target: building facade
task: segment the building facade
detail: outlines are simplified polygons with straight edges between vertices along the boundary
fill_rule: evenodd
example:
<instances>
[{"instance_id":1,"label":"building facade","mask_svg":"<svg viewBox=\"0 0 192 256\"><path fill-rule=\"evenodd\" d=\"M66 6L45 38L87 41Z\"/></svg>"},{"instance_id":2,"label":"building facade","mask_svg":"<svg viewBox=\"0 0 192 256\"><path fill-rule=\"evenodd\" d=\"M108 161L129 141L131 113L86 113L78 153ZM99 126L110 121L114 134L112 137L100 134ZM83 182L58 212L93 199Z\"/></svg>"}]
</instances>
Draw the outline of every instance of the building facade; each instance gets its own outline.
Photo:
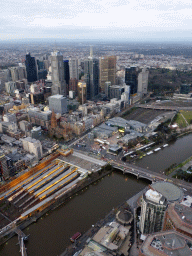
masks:
<instances>
[{"instance_id":1,"label":"building facade","mask_svg":"<svg viewBox=\"0 0 192 256\"><path fill-rule=\"evenodd\" d=\"M138 68L136 67L129 67L131 68L126 68L125 71L125 81L126 85L129 85L130 87L130 94L132 95L137 93L138 81Z\"/></svg>"},{"instance_id":2,"label":"building facade","mask_svg":"<svg viewBox=\"0 0 192 256\"><path fill-rule=\"evenodd\" d=\"M54 95L48 98L49 102L49 108L50 110L55 112L56 113L63 114L67 112L67 98L62 95Z\"/></svg>"},{"instance_id":3,"label":"building facade","mask_svg":"<svg viewBox=\"0 0 192 256\"><path fill-rule=\"evenodd\" d=\"M79 76L78 63L78 59L74 58L69 58L69 67L70 79L75 79L79 80Z\"/></svg>"},{"instance_id":4,"label":"building facade","mask_svg":"<svg viewBox=\"0 0 192 256\"><path fill-rule=\"evenodd\" d=\"M31 57L30 53L27 53L26 56L25 65L26 65L27 81L29 82L33 82L37 81L37 69L36 64L35 57Z\"/></svg>"},{"instance_id":5,"label":"building facade","mask_svg":"<svg viewBox=\"0 0 192 256\"><path fill-rule=\"evenodd\" d=\"M100 58L99 62L100 66L99 83L100 84L101 92L105 93L105 82L110 81L112 86L116 84L116 56L107 56L105 57Z\"/></svg>"},{"instance_id":6,"label":"building facade","mask_svg":"<svg viewBox=\"0 0 192 256\"><path fill-rule=\"evenodd\" d=\"M30 138L32 137L28 137L23 139L22 140L24 150L26 150L26 151L34 154L38 159L42 157L42 155L43 155L41 142L38 140Z\"/></svg>"},{"instance_id":7,"label":"building facade","mask_svg":"<svg viewBox=\"0 0 192 256\"><path fill-rule=\"evenodd\" d=\"M52 78L52 95L60 94L66 96L66 83L64 77L64 69L63 56L60 52L56 51L55 51L51 53L51 60Z\"/></svg>"},{"instance_id":8,"label":"building facade","mask_svg":"<svg viewBox=\"0 0 192 256\"><path fill-rule=\"evenodd\" d=\"M137 89L138 94L140 94L142 96L147 94L148 84L148 79L149 71L145 69L147 68L143 68L141 72L139 73L138 78L138 91Z\"/></svg>"},{"instance_id":9,"label":"building facade","mask_svg":"<svg viewBox=\"0 0 192 256\"><path fill-rule=\"evenodd\" d=\"M84 61L84 78L87 88L87 100L91 100L92 99L97 95L98 95L99 91L99 60L95 58L89 57L88 59Z\"/></svg>"},{"instance_id":10,"label":"building facade","mask_svg":"<svg viewBox=\"0 0 192 256\"><path fill-rule=\"evenodd\" d=\"M167 200L159 193L151 189L150 189L144 194L143 194L141 202L141 206L140 225L140 230L142 234L147 234L161 231L163 226L163 222L165 211L167 207Z\"/></svg>"}]
</instances>

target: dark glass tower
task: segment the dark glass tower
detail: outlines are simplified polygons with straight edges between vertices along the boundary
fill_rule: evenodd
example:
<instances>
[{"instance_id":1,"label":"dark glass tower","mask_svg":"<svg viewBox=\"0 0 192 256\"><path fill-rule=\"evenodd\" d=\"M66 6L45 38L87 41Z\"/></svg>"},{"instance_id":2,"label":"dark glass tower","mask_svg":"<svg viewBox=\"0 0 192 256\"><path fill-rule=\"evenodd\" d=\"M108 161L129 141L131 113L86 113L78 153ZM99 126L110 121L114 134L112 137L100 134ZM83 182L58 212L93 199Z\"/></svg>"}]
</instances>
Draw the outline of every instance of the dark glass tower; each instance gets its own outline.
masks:
<instances>
[{"instance_id":1,"label":"dark glass tower","mask_svg":"<svg viewBox=\"0 0 192 256\"><path fill-rule=\"evenodd\" d=\"M98 95L99 91L99 60L91 57L89 57L84 63L84 72L85 80L87 87L87 100L91 100L92 99L97 95Z\"/></svg>"},{"instance_id":2,"label":"dark glass tower","mask_svg":"<svg viewBox=\"0 0 192 256\"><path fill-rule=\"evenodd\" d=\"M28 54L27 52L26 57L25 63L26 67L27 77L28 82L33 82L37 81L37 70L36 66L35 57L31 57L29 52Z\"/></svg>"},{"instance_id":3,"label":"dark glass tower","mask_svg":"<svg viewBox=\"0 0 192 256\"><path fill-rule=\"evenodd\" d=\"M130 87L130 93L131 95L137 93L138 79L138 71L136 67L129 67L131 68L126 68L125 71L125 81L126 85L129 85Z\"/></svg>"},{"instance_id":4,"label":"dark glass tower","mask_svg":"<svg viewBox=\"0 0 192 256\"><path fill-rule=\"evenodd\" d=\"M63 61L64 63L64 78L66 82L67 92L67 96L69 93L69 81L70 77L69 72L69 60L65 60Z\"/></svg>"}]
</instances>

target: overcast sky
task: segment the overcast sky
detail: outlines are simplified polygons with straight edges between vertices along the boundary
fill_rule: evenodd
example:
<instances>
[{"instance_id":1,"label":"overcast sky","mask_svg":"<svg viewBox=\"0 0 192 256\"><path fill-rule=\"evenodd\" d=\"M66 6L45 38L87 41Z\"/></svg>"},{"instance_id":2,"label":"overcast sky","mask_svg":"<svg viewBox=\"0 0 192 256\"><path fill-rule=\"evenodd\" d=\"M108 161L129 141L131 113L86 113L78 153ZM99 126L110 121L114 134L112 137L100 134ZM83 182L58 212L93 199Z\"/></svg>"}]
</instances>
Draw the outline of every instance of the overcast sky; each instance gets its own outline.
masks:
<instances>
[{"instance_id":1,"label":"overcast sky","mask_svg":"<svg viewBox=\"0 0 192 256\"><path fill-rule=\"evenodd\" d=\"M175 39L184 40L192 40L192 0L112 0L23 0L1 0L0 9L0 40L8 39L41 38L86 39L120 39L145 40L150 39L167 41Z\"/></svg>"}]
</instances>

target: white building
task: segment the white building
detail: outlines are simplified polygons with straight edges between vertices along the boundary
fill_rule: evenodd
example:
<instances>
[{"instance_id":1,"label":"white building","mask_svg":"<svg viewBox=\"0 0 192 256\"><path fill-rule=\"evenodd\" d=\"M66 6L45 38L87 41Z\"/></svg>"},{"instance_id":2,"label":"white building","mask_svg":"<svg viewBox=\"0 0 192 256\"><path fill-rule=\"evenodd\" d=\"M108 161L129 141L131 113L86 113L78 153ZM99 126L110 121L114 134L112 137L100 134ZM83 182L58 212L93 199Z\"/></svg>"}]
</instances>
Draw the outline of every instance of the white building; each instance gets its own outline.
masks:
<instances>
[{"instance_id":1,"label":"white building","mask_svg":"<svg viewBox=\"0 0 192 256\"><path fill-rule=\"evenodd\" d=\"M30 138L32 137L28 137L20 140L22 141L24 150L25 150L30 153L33 153L38 159L42 157L42 155L43 155L41 142L38 140Z\"/></svg>"}]
</instances>

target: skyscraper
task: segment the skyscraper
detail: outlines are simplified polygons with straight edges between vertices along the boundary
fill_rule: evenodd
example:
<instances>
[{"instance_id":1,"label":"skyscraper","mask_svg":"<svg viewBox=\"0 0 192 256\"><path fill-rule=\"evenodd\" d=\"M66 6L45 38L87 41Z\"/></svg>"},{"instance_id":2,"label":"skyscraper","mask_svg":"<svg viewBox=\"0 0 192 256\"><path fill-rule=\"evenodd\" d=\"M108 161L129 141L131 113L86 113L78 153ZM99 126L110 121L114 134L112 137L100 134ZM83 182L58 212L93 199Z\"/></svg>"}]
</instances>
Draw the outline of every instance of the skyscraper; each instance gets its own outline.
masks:
<instances>
[{"instance_id":1,"label":"skyscraper","mask_svg":"<svg viewBox=\"0 0 192 256\"><path fill-rule=\"evenodd\" d=\"M140 226L140 230L142 234L147 234L155 232L161 231L162 228L165 211L167 207L167 202L166 198L159 193L151 189L150 189L144 194L143 194L141 202L141 207Z\"/></svg>"},{"instance_id":2,"label":"skyscraper","mask_svg":"<svg viewBox=\"0 0 192 256\"><path fill-rule=\"evenodd\" d=\"M136 67L129 67L131 68L126 68L125 71L125 81L126 85L129 85L130 87L130 94L132 95L136 93L137 93L138 81L138 68Z\"/></svg>"},{"instance_id":3,"label":"skyscraper","mask_svg":"<svg viewBox=\"0 0 192 256\"><path fill-rule=\"evenodd\" d=\"M105 57L100 58L100 84L101 90L104 94L105 90L105 82L110 81L112 86L116 84L116 56L107 56Z\"/></svg>"},{"instance_id":4,"label":"skyscraper","mask_svg":"<svg viewBox=\"0 0 192 256\"><path fill-rule=\"evenodd\" d=\"M97 94L98 96L99 90L99 60L95 58L91 57L88 58L88 59L84 61L84 79L86 83L87 87L87 99L89 100L93 99Z\"/></svg>"},{"instance_id":5,"label":"skyscraper","mask_svg":"<svg viewBox=\"0 0 192 256\"><path fill-rule=\"evenodd\" d=\"M147 94L148 84L148 78L149 72L150 71L146 70L146 68L143 68L141 72L139 73L138 78L138 93L142 96Z\"/></svg>"},{"instance_id":6,"label":"skyscraper","mask_svg":"<svg viewBox=\"0 0 192 256\"><path fill-rule=\"evenodd\" d=\"M37 69L36 64L35 57L31 57L29 52L28 54L27 52L26 57L25 63L26 67L27 77L28 82L33 82L37 81Z\"/></svg>"},{"instance_id":7,"label":"skyscraper","mask_svg":"<svg viewBox=\"0 0 192 256\"><path fill-rule=\"evenodd\" d=\"M74 58L69 58L69 67L70 79L75 79L79 80L79 76L78 65L78 59Z\"/></svg>"},{"instance_id":8,"label":"skyscraper","mask_svg":"<svg viewBox=\"0 0 192 256\"><path fill-rule=\"evenodd\" d=\"M52 95L61 94L65 96L66 96L66 83L64 77L64 71L63 56L59 51L55 51L51 53L51 59L52 77Z\"/></svg>"},{"instance_id":9,"label":"skyscraper","mask_svg":"<svg viewBox=\"0 0 192 256\"><path fill-rule=\"evenodd\" d=\"M64 78L66 82L66 88L67 96L69 93L69 78L70 80L69 71L69 60L64 60Z\"/></svg>"}]
</instances>

